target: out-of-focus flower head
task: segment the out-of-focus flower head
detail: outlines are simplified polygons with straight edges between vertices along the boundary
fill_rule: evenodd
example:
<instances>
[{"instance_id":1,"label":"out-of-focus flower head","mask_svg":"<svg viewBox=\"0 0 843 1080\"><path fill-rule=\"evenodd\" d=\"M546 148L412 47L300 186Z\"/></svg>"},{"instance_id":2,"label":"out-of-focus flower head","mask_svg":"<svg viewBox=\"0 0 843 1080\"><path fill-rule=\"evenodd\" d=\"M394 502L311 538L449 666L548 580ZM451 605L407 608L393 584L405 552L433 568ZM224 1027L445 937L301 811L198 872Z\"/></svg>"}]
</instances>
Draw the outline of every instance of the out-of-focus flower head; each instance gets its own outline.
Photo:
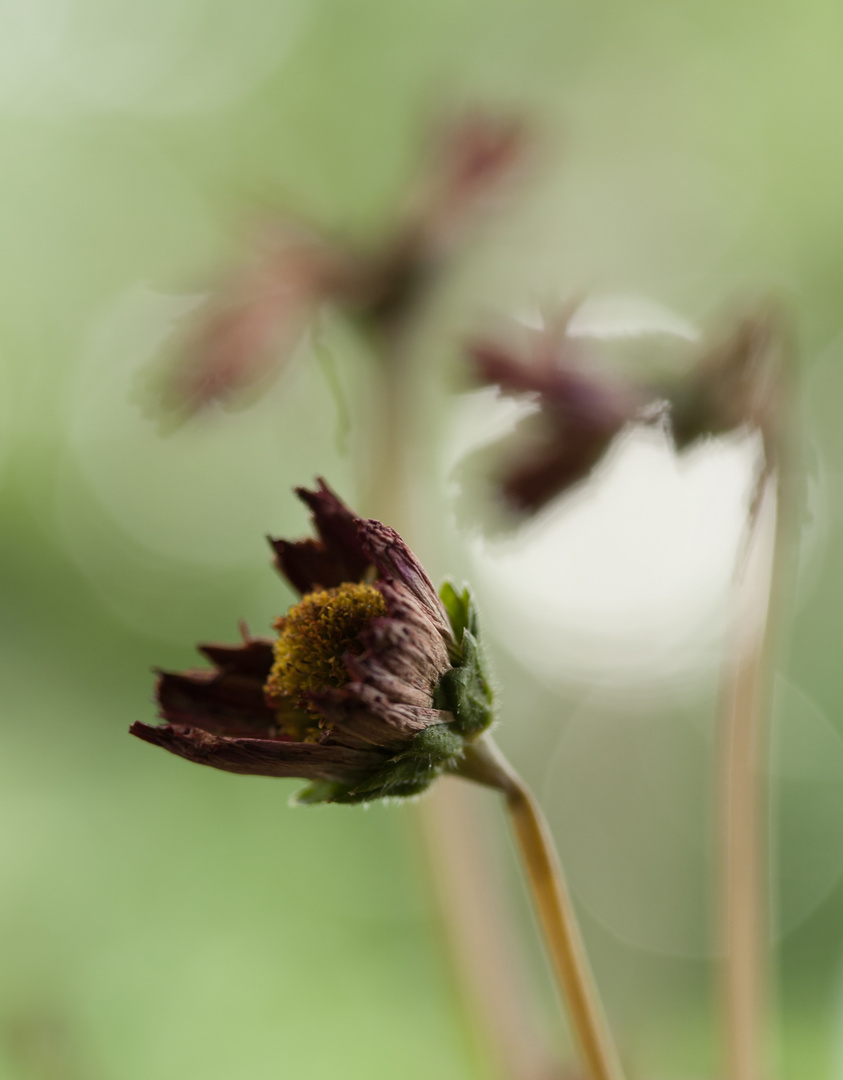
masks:
<instances>
[{"instance_id":1,"label":"out-of-focus flower head","mask_svg":"<svg viewBox=\"0 0 843 1080\"><path fill-rule=\"evenodd\" d=\"M522 516L534 514L552 499L587 478L622 428L639 415L647 400L634 386L586 362L578 342L567 333L571 310L557 320L538 329L519 327L519 340L499 338L480 339L468 344L468 357L474 377L480 384L497 386L501 394L522 397L533 403L536 409L517 423L514 430L490 448L483 448L467 466L469 472L486 471L507 508Z\"/></svg>"},{"instance_id":2,"label":"out-of-focus flower head","mask_svg":"<svg viewBox=\"0 0 843 1080\"><path fill-rule=\"evenodd\" d=\"M525 159L528 140L523 122L476 109L454 119L437 130L396 220L375 244L367 246L328 236L293 219L282 219L265 226L245 261L227 275L205 303L185 335L179 356L157 380L153 392L160 410L169 415L189 414L214 403L236 399L242 392L260 390L285 366L321 305L334 304L378 334L390 334L407 320L426 292L443 261L494 195L500 195Z\"/></svg>"},{"instance_id":3,"label":"out-of-focus flower head","mask_svg":"<svg viewBox=\"0 0 843 1080\"><path fill-rule=\"evenodd\" d=\"M236 773L305 778L312 782L299 796L299 802L361 802L387 796L411 796L425 789L436 775L458 763L467 745L492 723L491 693L478 650L476 615L467 590L459 593L447 583L438 596L423 567L396 532L378 521L359 519L321 481L316 492L299 488L298 495L310 507L318 538L298 541L271 540L277 567L303 598L276 622L277 640L248 637L239 646L200 645L214 669L160 673L157 690L163 725L132 724L131 733L188 760Z\"/></svg>"},{"instance_id":4,"label":"out-of-focus flower head","mask_svg":"<svg viewBox=\"0 0 843 1080\"><path fill-rule=\"evenodd\" d=\"M160 403L165 413L191 413L216 402L226 402L244 388L259 388L273 379L294 350L319 306L332 299L341 299L352 287L357 275L353 257L341 247L294 223L273 223L260 230L249 258L219 285L186 330L177 361L167 368L159 382Z\"/></svg>"},{"instance_id":5,"label":"out-of-focus flower head","mask_svg":"<svg viewBox=\"0 0 843 1080\"><path fill-rule=\"evenodd\" d=\"M678 449L683 449L704 437L720 435L744 427L761 432L768 465L773 465L780 436L786 338L783 313L777 308L770 304L742 318L715 346L705 349L687 377L669 390L673 434Z\"/></svg>"},{"instance_id":6,"label":"out-of-focus flower head","mask_svg":"<svg viewBox=\"0 0 843 1080\"><path fill-rule=\"evenodd\" d=\"M592 356L582 355L582 338L572 338L567 330L575 308L564 309L553 323L545 319L539 328L519 326L520 341L513 336L482 339L469 343L467 352L472 374L479 384L497 386L501 394L524 398L535 407L507 436L475 453L460 469L466 483L483 475L506 507L522 517L536 513L549 501L586 479L626 424L662 421L669 425L679 452L703 438L719 436L743 428L761 432L767 469L775 464L782 420L785 338L782 313L771 304L741 319L720 341L703 348L688 371L655 381L626 379L599 367Z\"/></svg>"}]
</instances>

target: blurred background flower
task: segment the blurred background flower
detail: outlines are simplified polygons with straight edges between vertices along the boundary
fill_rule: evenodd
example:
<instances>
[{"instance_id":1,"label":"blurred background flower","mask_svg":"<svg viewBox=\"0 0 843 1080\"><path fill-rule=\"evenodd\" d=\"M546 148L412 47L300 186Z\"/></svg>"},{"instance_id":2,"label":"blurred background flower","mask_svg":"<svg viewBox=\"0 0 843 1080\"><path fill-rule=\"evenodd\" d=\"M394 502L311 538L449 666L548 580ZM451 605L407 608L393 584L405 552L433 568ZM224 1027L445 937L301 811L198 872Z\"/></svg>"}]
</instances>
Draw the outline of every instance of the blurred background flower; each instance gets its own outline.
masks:
<instances>
[{"instance_id":1,"label":"blurred background flower","mask_svg":"<svg viewBox=\"0 0 843 1080\"><path fill-rule=\"evenodd\" d=\"M802 417L811 465L794 615L777 685L774 742L776 931L782 977L782 1075L798 1080L839 1069L843 767L839 665L841 431L841 136L839 130L841 14L825 5L606 3L590 8L538 0L363 1L157 0L135 8L89 0L42 0L9 5L0 45L2 300L0 319L0 461L3 708L0 1077L26 1078L59 1068L115 1080L310 1074L400 1078L494 1076L494 1067L460 1027L402 809L289 813L290 783L189 770L125 737L129 722L151 718L149 665L189 666L193 639L226 638L240 616L259 634L294 598L267 571L262 533L301 535L306 519L288 491L322 472L354 503L353 467L338 445L338 417L351 417L350 450L365 437L372 347L357 325L329 311L296 343L300 359L249 409L223 416L212 408L164 439L137 406L138 385L197 316L199 291L243 264L245 221L304 220L364 251L378 249L386 224L403 218L434 119L466 100L538 124L548 149L528 197L492 211L432 288L411 352L425 379L421 398L453 460L511 427L514 403L471 398L479 429L458 447L446 437L449 413L438 375L463 371L458 345L488 319L585 293L597 298L580 333L597 337L601 357L618 372L653 381L692 366L695 334L729 300L777 290L797 312ZM416 497L426 510L421 555L434 575L471 571L503 690L502 745L546 798L620 1041L641 1075L712 1076L708 770L718 606L734 565L757 450L731 436L675 459L657 427L612 448L602 471L531 524L546 555L520 583L534 600L529 622L512 607L505 551L483 555L492 539L436 527L450 510L430 460L421 461ZM553 1002L537 955L538 1015ZM533 647L524 627L540 625L555 650ZM39 1031L61 1031L57 1050L38 1049ZM512 895L527 927L530 919L513 876Z\"/></svg>"}]
</instances>

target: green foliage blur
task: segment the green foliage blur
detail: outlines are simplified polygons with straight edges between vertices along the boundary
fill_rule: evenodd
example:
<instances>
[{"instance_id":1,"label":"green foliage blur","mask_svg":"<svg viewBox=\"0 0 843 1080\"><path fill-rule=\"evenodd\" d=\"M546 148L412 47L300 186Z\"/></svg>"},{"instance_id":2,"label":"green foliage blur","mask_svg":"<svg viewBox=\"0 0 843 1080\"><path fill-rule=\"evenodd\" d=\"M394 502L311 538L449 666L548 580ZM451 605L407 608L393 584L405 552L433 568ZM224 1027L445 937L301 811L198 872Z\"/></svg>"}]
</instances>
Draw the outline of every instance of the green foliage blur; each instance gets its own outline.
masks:
<instances>
[{"instance_id":1,"label":"green foliage blur","mask_svg":"<svg viewBox=\"0 0 843 1080\"><path fill-rule=\"evenodd\" d=\"M843 719L837 643L843 572L841 369L843 10L812 1L558 4L552 0L155 0L133 5L84 0L38 0L14 7L0 39L0 522L2 745L0 752L0 1080L274 1080L281 1077L464 1078L496 1075L465 1027L435 927L410 807L289 809L294 783L202 771L127 737L129 723L153 716L151 666L190 667L196 640L236 640L238 618L264 634L292 596L270 569L264 534L301 535L307 525L289 489L322 473L352 503L356 494L333 385L309 340L266 398L241 411L211 413L167 435L142 409L142 379L196 299L242 249L253 221L287 208L363 242L375 241L391 222L431 117L464 101L523 112L545 147L539 178L522 201L493 218L440 282L418 348L436 374L458 366L457 335L534 299L594 289L652 295L694 321L771 291L795 312L812 529L781 664L787 700L814 734L787 744L775 860L782 1076L800 1080L843 1070L841 975L843 971ZM659 858L629 866L629 890L587 879L575 835L585 823L557 755L562 730L587 693L543 686L497 643L503 745L546 800L571 870L599 980L637 1076L715 1075L710 934L710 696L679 732L668 702L624 727L603 718L578 761L599 753L602 784L612 789L611 767L630 769L664 801L648 817L673 838L690 902L676 917ZM338 318L322 328L354 426L372 371L366 343ZM550 1038L568 1055L511 856L500 847ZM424 536L436 573L460 573L466 557L436 530L446 499L427 478ZM586 902L600 887L614 893L611 912ZM640 926L612 914L627 901L643 914Z\"/></svg>"}]
</instances>

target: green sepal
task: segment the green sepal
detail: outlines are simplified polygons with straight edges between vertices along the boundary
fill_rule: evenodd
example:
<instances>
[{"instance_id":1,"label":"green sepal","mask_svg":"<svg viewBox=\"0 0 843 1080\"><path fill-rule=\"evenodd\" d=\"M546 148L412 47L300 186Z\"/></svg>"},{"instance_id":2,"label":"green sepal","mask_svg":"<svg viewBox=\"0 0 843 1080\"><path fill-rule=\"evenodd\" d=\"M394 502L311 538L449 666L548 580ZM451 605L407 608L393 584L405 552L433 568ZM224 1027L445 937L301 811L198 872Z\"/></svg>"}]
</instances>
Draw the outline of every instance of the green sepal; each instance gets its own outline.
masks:
<instances>
[{"instance_id":1,"label":"green sepal","mask_svg":"<svg viewBox=\"0 0 843 1080\"><path fill-rule=\"evenodd\" d=\"M440 590L440 597L446 610L456 643L450 650L453 667L443 674L434 692L434 708L451 711L455 720L448 726L466 737L473 737L490 726L494 718L492 690L484 668L484 660L480 646L477 611L469 588L465 585L459 593L451 582L445 581Z\"/></svg>"},{"instance_id":2,"label":"green sepal","mask_svg":"<svg viewBox=\"0 0 843 1080\"><path fill-rule=\"evenodd\" d=\"M462 647L463 663L446 671L441 678L434 693L434 708L451 711L455 718L449 727L465 736L475 736L490 726L494 718L492 691L484 671L478 642L470 631L466 630L463 636Z\"/></svg>"},{"instance_id":3,"label":"green sepal","mask_svg":"<svg viewBox=\"0 0 843 1080\"><path fill-rule=\"evenodd\" d=\"M452 582L446 580L440 588L439 594L447 613L456 645L456 649L450 649L452 662L457 663L461 662L463 638L466 630L478 638L478 626L477 611L469 587L465 584L461 592L457 592Z\"/></svg>"},{"instance_id":4,"label":"green sepal","mask_svg":"<svg viewBox=\"0 0 843 1080\"><path fill-rule=\"evenodd\" d=\"M323 780L314 780L292 796L290 802L292 806L316 805L333 801L347 790L347 786L339 782Z\"/></svg>"},{"instance_id":5,"label":"green sepal","mask_svg":"<svg viewBox=\"0 0 843 1080\"><path fill-rule=\"evenodd\" d=\"M465 743L461 735L452 729L450 724L436 724L421 731L413 739L408 749L390 760L383 768L354 784L345 784L338 782L314 781L296 795L294 802L298 805L312 805L325 802L346 804L365 803L382 798L405 798L421 793L444 770L463 755Z\"/></svg>"}]
</instances>

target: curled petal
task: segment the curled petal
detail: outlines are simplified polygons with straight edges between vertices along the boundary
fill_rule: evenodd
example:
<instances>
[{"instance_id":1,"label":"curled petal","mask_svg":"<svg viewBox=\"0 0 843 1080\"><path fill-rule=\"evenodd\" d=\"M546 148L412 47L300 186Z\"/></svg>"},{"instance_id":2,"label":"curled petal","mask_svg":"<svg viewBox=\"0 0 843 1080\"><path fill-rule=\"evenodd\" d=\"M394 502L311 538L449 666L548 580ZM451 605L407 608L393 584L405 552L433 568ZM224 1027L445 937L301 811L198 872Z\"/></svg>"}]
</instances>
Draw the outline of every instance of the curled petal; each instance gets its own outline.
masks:
<instances>
[{"instance_id":1,"label":"curled petal","mask_svg":"<svg viewBox=\"0 0 843 1080\"><path fill-rule=\"evenodd\" d=\"M183 673L161 672L156 690L162 718L174 724L199 728L209 732L230 735L274 736L277 731L277 713L265 704L262 684L253 680L217 672L196 670Z\"/></svg>"},{"instance_id":2,"label":"curled petal","mask_svg":"<svg viewBox=\"0 0 843 1080\"><path fill-rule=\"evenodd\" d=\"M438 608L431 611L413 595L403 583L388 578L378 581L376 586L384 598L390 619L377 619L362 636L363 643L397 674L404 673L407 682L421 686L434 685L442 671L449 666L447 641L451 639L450 631L446 639L442 634Z\"/></svg>"},{"instance_id":3,"label":"curled petal","mask_svg":"<svg viewBox=\"0 0 843 1080\"><path fill-rule=\"evenodd\" d=\"M514 431L489 448L479 451L470 466L489 473L507 505L520 513L533 514L557 495L586 479L621 429L638 416L647 400L634 386L608 374L585 369L567 332L567 315L561 326L532 333L520 349L493 341L480 341L469 344L468 355L479 382L498 386L503 394L531 396L538 410L520 422Z\"/></svg>"},{"instance_id":4,"label":"curled petal","mask_svg":"<svg viewBox=\"0 0 843 1080\"><path fill-rule=\"evenodd\" d=\"M408 624L424 636L438 657L446 655L446 649L441 640L441 625L440 616L442 612L447 613L438 595L439 604L432 608L420 597L419 593L415 593L402 581L388 576L376 581L376 586L383 596L389 616Z\"/></svg>"},{"instance_id":5,"label":"curled petal","mask_svg":"<svg viewBox=\"0 0 843 1080\"><path fill-rule=\"evenodd\" d=\"M386 672L399 678L403 684L412 688L430 693L430 685L448 665L444 664L434 672L429 657L422 648L417 637L409 627L394 619L377 619L361 638L368 649L361 659L366 660L370 657Z\"/></svg>"},{"instance_id":6,"label":"curled petal","mask_svg":"<svg viewBox=\"0 0 843 1080\"><path fill-rule=\"evenodd\" d=\"M249 637L242 643L234 646L208 643L198 645L198 651L208 658L215 667L228 674L246 676L265 682L272 663L273 640L266 638L259 638Z\"/></svg>"},{"instance_id":7,"label":"curled petal","mask_svg":"<svg viewBox=\"0 0 843 1080\"><path fill-rule=\"evenodd\" d=\"M448 640L451 636L451 631L446 612L431 581L420 562L395 530L374 519L359 521L360 542L370 561L383 577L401 582L420 603L442 635Z\"/></svg>"},{"instance_id":8,"label":"curled petal","mask_svg":"<svg viewBox=\"0 0 843 1080\"><path fill-rule=\"evenodd\" d=\"M309 508L319 538L296 541L269 539L275 554L276 567L302 595L315 590L333 588L342 584L361 580L372 561L360 540L357 518L320 477L318 490L297 489L298 496Z\"/></svg>"},{"instance_id":9,"label":"curled petal","mask_svg":"<svg viewBox=\"0 0 843 1080\"><path fill-rule=\"evenodd\" d=\"M264 639L251 639L240 646L200 645L200 651L212 661L215 669L190 671L182 673L160 672L156 693L162 717L170 723L200 728L209 732L231 735L272 736L277 730L277 713L265 703L263 687L272 663L272 643Z\"/></svg>"},{"instance_id":10,"label":"curled petal","mask_svg":"<svg viewBox=\"0 0 843 1080\"><path fill-rule=\"evenodd\" d=\"M527 417L513 433L496 447L497 469L496 482L507 504L519 513L534 514L559 494L570 489L588 478L623 425L608 429L570 424L552 428L545 417ZM542 441L536 442L526 431L542 423L546 433Z\"/></svg>"},{"instance_id":11,"label":"curled petal","mask_svg":"<svg viewBox=\"0 0 843 1080\"><path fill-rule=\"evenodd\" d=\"M417 706L391 701L388 696L372 686L361 683L352 683L342 688L329 688L316 694L309 695L308 699L332 725L330 741L351 747L378 747L391 751L399 751L407 746L414 736L431 725L449 721L452 717L449 713L426 706Z\"/></svg>"},{"instance_id":12,"label":"curled petal","mask_svg":"<svg viewBox=\"0 0 843 1080\"><path fill-rule=\"evenodd\" d=\"M384 764L384 754L340 746L330 746L273 739L235 738L213 734L195 727L167 724L155 727L137 722L130 727L130 732L145 741L163 748L187 760L222 770L242 774L281 777L299 777L349 783Z\"/></svg>"},{"instance_id":13,"label":"curled petal","mask_svg":"<svg viewBox=\"0 0 843 1080\"><path fill-rule=\"evenodd\" d=\"M392 673L377 656L371 655L356 656L348 653L344 659L349 673L355 681L369 685L393 702L421 707L429 707L431 699L431 688L421 689L411 684L400 675Z\"/></svg>"}]
</instances>

